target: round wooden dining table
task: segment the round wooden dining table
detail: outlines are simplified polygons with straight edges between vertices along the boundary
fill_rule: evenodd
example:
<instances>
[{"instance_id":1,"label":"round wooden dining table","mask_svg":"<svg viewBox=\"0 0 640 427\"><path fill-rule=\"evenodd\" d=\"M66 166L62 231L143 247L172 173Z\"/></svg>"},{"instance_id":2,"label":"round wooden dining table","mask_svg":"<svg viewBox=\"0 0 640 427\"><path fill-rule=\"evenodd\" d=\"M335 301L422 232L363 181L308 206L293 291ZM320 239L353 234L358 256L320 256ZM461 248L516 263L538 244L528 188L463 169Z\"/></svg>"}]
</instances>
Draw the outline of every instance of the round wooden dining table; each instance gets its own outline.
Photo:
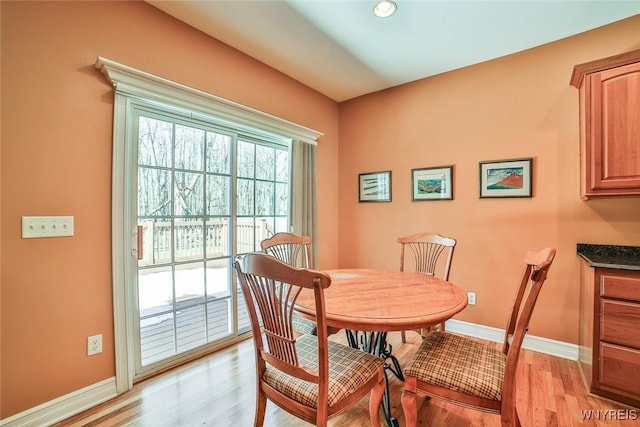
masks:
<instances>
[{"instance_id":1,"label":"round wooden dining table","mask_svg":"<svg viewBox=\"0 0 640 427\"><path fill-rule=\"evenodd\" d=\"M391 346L386 343L387 332L420 329L439 324L463 310L468 304L467 293L451 283L429 275L418 273L369 269L341 269L323 271L331 277L331 284L324 292L327 327L345 329L349 345L382 357L387 361L385 374L386 389L382 407L387 427L398 427L398 421L391 412L388 383L386 371L390 370L400 380L405 381L397 358L393 356ZM315 319L315 301L312 289L303 289L298 297L295 308L300 314L311 319Z\"/></svg>"},{"instance_id":2,"label":"round wooden dining table","mask_svg":"<svg viewBox=\"0 0 640 427\"><path fill-rule=\"evenodd\" d=\"M419 273L370 269L324 270L331 278L333 283L324 291L327 325L335 328L377 332L411 330L423 328L438 324L450 318L465 308L468 302L466 292L453 284L435 277ZM313 319L315 315L313 292L309 290L303 290L296 302L296 310L305 316Z\"/></svg>"}]
</instances>

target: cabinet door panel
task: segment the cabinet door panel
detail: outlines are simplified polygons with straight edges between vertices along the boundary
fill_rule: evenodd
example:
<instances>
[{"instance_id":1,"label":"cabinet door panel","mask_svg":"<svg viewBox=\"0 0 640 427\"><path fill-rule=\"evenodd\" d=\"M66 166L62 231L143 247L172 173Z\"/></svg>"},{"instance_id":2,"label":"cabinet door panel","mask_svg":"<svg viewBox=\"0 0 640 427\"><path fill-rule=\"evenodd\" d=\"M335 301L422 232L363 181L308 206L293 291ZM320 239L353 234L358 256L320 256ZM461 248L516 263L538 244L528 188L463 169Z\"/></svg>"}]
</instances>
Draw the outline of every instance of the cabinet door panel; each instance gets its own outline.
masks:
<instances>
[{"instance_id":1,"label":"cabinet door panel","mask_svg":"<svg viewBox=\"0 0 640 427\"><path fill-rule=\"evenodd\" d=\"M635 395L640 395L640 381L637 380L640 378L640 351L617 346L605 343L600 344L600 362L599 379L600 385L610 387Z\"/></svg>"},{"instance_id":2,"label":"cabinet door panel","mask_svg":"<svg viewBox=\"0 0 640 427\"><path fill-rule=\"evenodd\" d=\"M601 340L633 347L640 348L640 334L638 331L638 325L640 325L640 304L609 300L601 300L601 315L600 336Z\"/></svg>"},{"instance_id":3,"label":"cabinet door panel","mask_svg":"<svg viewBox=\"0 0 640 427\"><path fill-rule=\"evenodd\" d=\"M595 190L600 189L629 189L640 188L640 64L631 64L626 66L613 69L594 74L591 79L591 101L593 105L591 120L592 163L591 188Z\"/></svg>"}]
</instances>

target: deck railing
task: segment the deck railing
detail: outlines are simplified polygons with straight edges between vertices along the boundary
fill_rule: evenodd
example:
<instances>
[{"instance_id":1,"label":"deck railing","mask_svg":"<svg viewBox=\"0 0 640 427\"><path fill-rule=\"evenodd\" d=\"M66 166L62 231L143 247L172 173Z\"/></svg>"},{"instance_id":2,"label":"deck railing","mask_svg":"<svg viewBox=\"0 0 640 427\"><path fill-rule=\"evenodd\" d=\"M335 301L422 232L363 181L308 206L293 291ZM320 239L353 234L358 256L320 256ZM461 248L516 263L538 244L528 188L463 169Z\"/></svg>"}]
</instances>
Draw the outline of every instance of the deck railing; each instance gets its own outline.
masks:
<instances>
[{"instance_id":1,"label":"deck railing","mask_svg":"<svg viewBox=\"0 0 640 427\"><path fill-rule=\"evenodd\" d=\"M142 257L139 261L139 266L146 266L171 263L172 244L175 249L175 261L182 261L207 258L220 257L230 254L229 229L229 222L223 218L219 220L199 221L175 221L172 235L172 223L150 220L142 220L138 222L142 229L142 242L143 246ZM254 221L250 219L238 219L236 228L237 253L243 253L259 250L259 242L268 237L271 233L266 221Z\"/></svg>"}]
</instances>

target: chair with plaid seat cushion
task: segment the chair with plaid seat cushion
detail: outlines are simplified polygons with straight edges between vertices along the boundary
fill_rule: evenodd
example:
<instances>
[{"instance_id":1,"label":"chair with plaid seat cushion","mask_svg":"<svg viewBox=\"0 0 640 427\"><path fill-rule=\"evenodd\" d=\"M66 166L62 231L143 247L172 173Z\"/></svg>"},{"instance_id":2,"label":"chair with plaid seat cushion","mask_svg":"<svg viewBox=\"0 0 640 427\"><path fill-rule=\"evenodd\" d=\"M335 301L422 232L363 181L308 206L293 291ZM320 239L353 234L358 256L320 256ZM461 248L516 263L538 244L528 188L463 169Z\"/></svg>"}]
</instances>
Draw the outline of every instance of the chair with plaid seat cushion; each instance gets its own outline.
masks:
<instances>
[{"instance_id":1,"label":"chair with plaid seat cushion","mask_svg":"<svg viewBox=\"0 0 640 427\"><path fill-rule=\"evenodd\" d=\"M505 338L501 350L473 339L440 331L430 332L404 368L405 382L402 403L407 427L414 427L417 423L417 408L416 395L434 397L466 407L501 414L501 426L520 426L516 405L516 371L521 347L538 296L556 252L554 248L547 248L538 252L529 252L525 257L526 268L518 288L505 333Z\"/></svg>"},{"instance_id":2,"label":"chair with plaid seat cushion","mask_svg":"<svg viewBox=\"0 0 640 427\"><path fill-rule=\"evenodd\" d=\"M272 256L262 253L251 253L236 258L234 264L247 305L252 328L255 349L257 394L254 426L263 426L267 399L298 418L319 426L327 426L327 419L345 410L369 394L369 409L372 426L380 426L379 410L385 389L384 372L384 359L338 343L328 341L324 300L324 290L331 285L331 278L326 274L318 271L294 267ZM316 324L316 335L295 333L293 323L293 309L300 292L312 292L315 298Z\"/></svg>"},{"instance_id":3,"label":"chair with plaid seat cushion","mask_svg":"<svg viewBox=\"0 0 640 427\"><path fill-rule=\"evenodd\" d=\"M427 232L423 232L415 234L399 237L397 242L401 244L400 259L400 271L412 270L419 273L437 277L447 281L449 276L453 254L457 242L453 238L441 236L440 234ZM428 329L424 329L416 331L422 336L429 330L445 330L445 323L443 322ZM404 330L401 333L402 342L406 344L406 335ZM405 256L406 253L411 253L413 257ZM407 258L411 258L412 262L408 262Z\"/></svg>"}]
</instances>

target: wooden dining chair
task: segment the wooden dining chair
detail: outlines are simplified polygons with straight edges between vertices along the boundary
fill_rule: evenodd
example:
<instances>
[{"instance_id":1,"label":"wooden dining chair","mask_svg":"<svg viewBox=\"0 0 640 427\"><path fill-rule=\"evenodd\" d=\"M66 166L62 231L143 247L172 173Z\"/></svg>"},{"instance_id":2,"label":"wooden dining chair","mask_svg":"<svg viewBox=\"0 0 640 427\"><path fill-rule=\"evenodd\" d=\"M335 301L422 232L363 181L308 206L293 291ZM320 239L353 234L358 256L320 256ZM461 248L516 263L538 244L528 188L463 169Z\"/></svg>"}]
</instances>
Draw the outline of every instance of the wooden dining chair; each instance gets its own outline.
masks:
<instances>
[{"instance_id":1,"label":"wooden dining chair","mask_svg":"<svg viewBox=\"0 0 640 427\"><path fill-rule=\"evenodd\" d=\"M501 350L473 339L440 331L431 332L422 342L417 351L404 368L405 383L402 398L402 405L407 427L414 427L417 423L417 410L416 395L422 395L437 398L466 407L500 414L502 427L520 426L516 405L516 373L521 346L537 299L556 253L555 249L547 248L537 252L529 252L525 257L526 267L518 288L506 328L504 341Z\"/></svg>"},{"instance_id":2,"label":"wooden dining chair","mask_svg":"<svg viewBox=\"0 0 640 427\"><path fill-rule=\"evenodd\" d=\"M285 232L281 232L275 234L269 238L265 239L261 242L261 247L264 252L277 258L290 265L303 268L312 268L311 248L312 240L309 236L303 236ZM316 323L299 315L294 312L294 329L300 333L316 335ZM330 334L338 331L330 327Z\"/></svg>"},{"instance_id":3,"label":"wooden dining chair","mask_svg":"<svg viewBox=\"0 0 640 427\"><path fill-rule=\"evenodd\" d=\"M400 271L404 271L412 265L406 260L405 254L409 253L413 254L413 271L441 278L446 281L448 280L455 246L457 242L454 238L444 237L435 233L424 232L405 236L399 237L397 242L401 244L400 259ZM445 323L443 322L430 330L439 329L445 331ZM406 334L402 330L402 342L406 344ZM419 330L418 333L422 336L425 330Z\"/></svg>"},{"instance_id":4,"label":"wooden dining chair","mask_svg":"<svg viewBox=\"0 0 640 427\"><path fill-rule=\"evenodd\" d=\"M326 426L328 418L341 412L370 394L369 409L372 426L380 426L379 410L385 388L383 359L365 352L328 340L324 299L324 290L330 286L331 278L323 272L293 267L272 256L262 253L252 253L236 257L234 264L247 305L251 323L255 348L257 392L254 426L263 426L267 398L286 411L301 419L318 426ZM295 334L293 327L293 308L301 291L313 292L317 324L317 335Z\"/></svg>"}]
</instances>

